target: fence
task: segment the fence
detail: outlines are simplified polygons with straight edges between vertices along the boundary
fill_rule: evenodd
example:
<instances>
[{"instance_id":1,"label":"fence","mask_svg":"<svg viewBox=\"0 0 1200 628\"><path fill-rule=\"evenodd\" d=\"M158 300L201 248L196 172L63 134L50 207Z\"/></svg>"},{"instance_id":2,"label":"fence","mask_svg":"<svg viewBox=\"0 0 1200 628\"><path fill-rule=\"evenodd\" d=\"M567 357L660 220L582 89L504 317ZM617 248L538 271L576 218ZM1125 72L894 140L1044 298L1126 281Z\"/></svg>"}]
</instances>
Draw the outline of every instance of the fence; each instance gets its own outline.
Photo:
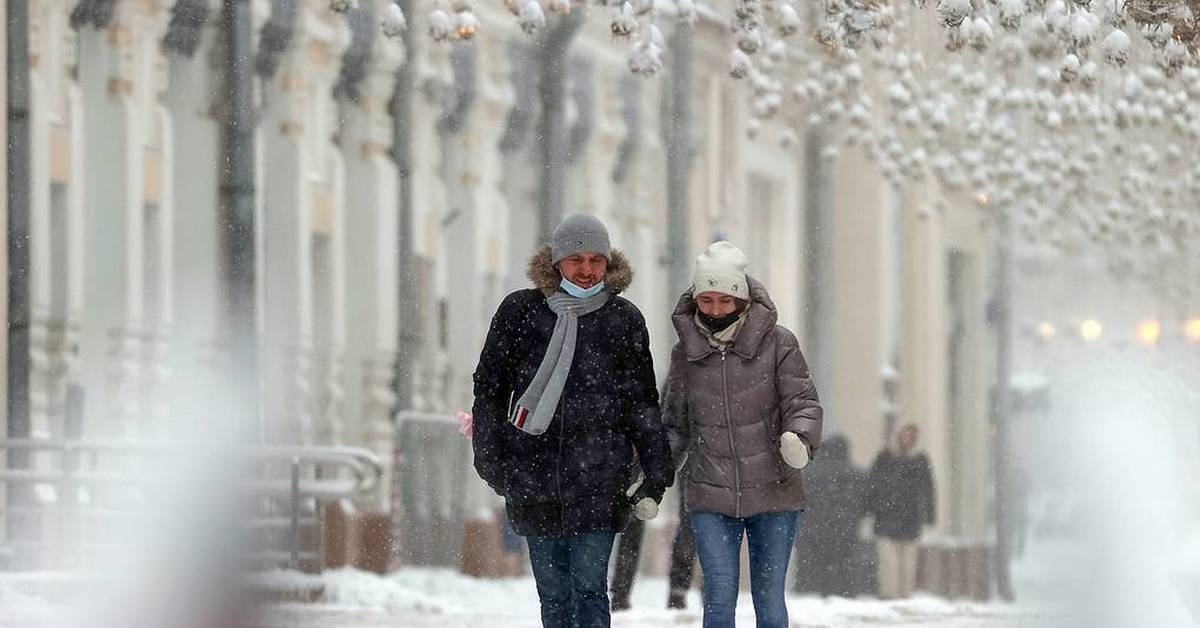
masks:
<instances>
[{"instance_id":1,"label":"fence","mask_svg":"<svg viewBox=\"0 0 1200 628\"><path fill-rule=\"evenodd\" d=\"M398 492L399 524L394 533L401 543L401 563L418 565L458 566L461 558L464 523L479 507L478 484L472 466L471 442L458 431L459 423L453 415L409 412L399 414L397 437L403 455L397 467L396 488Z\"/></svg>"},{"instance_id":2,"label":"fence","mask_svg":"<svg viewBox=\"0 0 1200 628\"><path fill-rule=\"evenodd\" d=\"M176 443L141 441L100 441L49 439L0 439L0 449L7 459L15 454L29 463L24 469L0 468L0 482L6 498L0 505L5 534L0 539L0 568L53 569L74 567L122 550L137 539L117 523L134 518L162 495L154 489L165 485L157 460L170 455ZM363 449L344 447L266 447L238 448L234 462L241 464L236 485L254 506L244 521L256 538L250 558L259 565L319 565L322 548L322 505L341 499L366 499L379 489L385 468L373 453ZM230 463L223 459L212 464Z\"/></svg>"}]
</instances>

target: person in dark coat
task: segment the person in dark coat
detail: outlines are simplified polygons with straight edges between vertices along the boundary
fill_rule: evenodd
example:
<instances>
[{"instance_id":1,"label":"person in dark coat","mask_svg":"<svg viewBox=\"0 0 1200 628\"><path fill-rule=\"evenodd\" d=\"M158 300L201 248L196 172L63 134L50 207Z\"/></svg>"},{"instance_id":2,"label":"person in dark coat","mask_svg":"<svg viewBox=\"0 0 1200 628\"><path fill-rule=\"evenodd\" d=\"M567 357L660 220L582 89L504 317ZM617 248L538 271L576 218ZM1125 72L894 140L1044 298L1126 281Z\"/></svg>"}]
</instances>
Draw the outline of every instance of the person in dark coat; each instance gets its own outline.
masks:
<instances>
[{"instance_id":1,"label":"person in dark coat","mask_svg":"<svg viewBox=\"0 0 1200 628\"><path fill-rule=\"evenodd\" d=\"M474 376L474 465L480 477L505 500L507 517L516 533L526 538L541 605L542 624L547 628L610 626L607 571L615 533L624 528L632 514L644 520L654 517L665 489L673 483L673 469L667 436L661 420L647 328L640 310L619 295L630 284L633 274L627 259L611 247L605 226L595 217L577 215L566 218L554 233L551 245L542 248L530 261L528 273L536 288L514 291L504 299L492 321Z\"/></svg>"},{"instance_id":2,"label":"person in dark coat","mask_svg":"<svg viewBox=\"0 0 1200 628\"><path fill-rule=\"evenodd\" d=\"M936 511L934 487L930 463L926 455L915 451L918 435L917 426L907 423L899 429L894 440L895 448L887 448L878 455L869 474L869 507L874 519L874 531L877 539L880 597L886 599L907 598L914 589L917 565L918 543L923 526L934 524Z\"/></svg>"},{"instance_id":3,"label":"person in dark coat","mask_svg":"<svg viewBox=\"0 0 1200 628\"><path fill-rule=\"evenodd\" d=\"M807 483L809 507L806 513L805 534L799 536L796 545L795 587L798 592L813 592L824 595L852 596L859 591L856 555L859 522L866 516L865 494L867 474L853 465L849 457L849 443L845 436L839 434L825 440L822 445L823 455L807 468Z\"/></svg>"}]
</instances>

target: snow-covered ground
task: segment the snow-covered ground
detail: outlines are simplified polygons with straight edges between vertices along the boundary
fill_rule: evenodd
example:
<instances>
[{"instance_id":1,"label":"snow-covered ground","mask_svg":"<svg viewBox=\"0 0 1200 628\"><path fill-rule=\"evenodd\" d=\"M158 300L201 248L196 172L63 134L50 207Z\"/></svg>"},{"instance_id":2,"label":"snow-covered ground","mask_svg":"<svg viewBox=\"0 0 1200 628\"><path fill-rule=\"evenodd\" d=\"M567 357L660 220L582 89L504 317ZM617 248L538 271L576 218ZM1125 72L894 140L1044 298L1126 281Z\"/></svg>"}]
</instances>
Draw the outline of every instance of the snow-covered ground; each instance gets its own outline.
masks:
<instances>
[{"instance_id":1,"label":"snow-covered ground","mask_svg":"<svg viewBox=\"0 0 1200 628\"><path fill-rule=\"evenodd\" d=\"M247 625L265 628L356 628L377 627L434 628L538 628L537 597L532 578L484 580L467 577L448 569L411 568L384 577L352 570L331 571L318 577L286 572L260 575L254 579L274 590L302 589L318 583L325 587L320 599L312 603L274 603L255 610ZM793 597L788 601L792 626L809 628L893 625L956 628L1049 628L1061 625L1054 613L1010 605L956 602L921 596L907 601L850 600L837 598ZM77 575L39 574L0 574L0 626L60 628L96 625L85 621L81 607L62 602L85 587ZM642 578L634 589L634 610L614 614L614 627L639 628L700 625L699 593L692 590L687 611L665 610L667 586L664 578ZM743 593L738 618L739 625L752 626L754 622L749 596Z\"/></svg>"},{"instance_id":2,"label":"snow-covered ground","mask_svg":"<svg viewBox=\"0 0 1200 628\"><path fill-rule=\"evenodd\" d=\"M535 628L540 625L537 615L537 597L532 579L482 580L466 577L449 570L427 569L408 569L383 578L355 571L339 571L326 574L322 579L326 588L321 602L314 604L278 604L262 610L254 625L262 626L329 627L390 626L456 628ZM792 597L788 603L793 627L837 627L899 625L916 627L937 626L952 628L1029 627L1056 626L1052 613L1040 613L1010 605L951 602L922 596L907 601L850 600L838 598ZM635 586L632 610L614 615L614 627L641 628L700 625L700 593L692 591L687 611L666 611L667 584L664 578L643 578ZM755 623L748 593L742 595L738 618L739 625L751 626ZM272 578L279 584L300 583L293 574L278 574Z\"/></svg>"}]
</instances>

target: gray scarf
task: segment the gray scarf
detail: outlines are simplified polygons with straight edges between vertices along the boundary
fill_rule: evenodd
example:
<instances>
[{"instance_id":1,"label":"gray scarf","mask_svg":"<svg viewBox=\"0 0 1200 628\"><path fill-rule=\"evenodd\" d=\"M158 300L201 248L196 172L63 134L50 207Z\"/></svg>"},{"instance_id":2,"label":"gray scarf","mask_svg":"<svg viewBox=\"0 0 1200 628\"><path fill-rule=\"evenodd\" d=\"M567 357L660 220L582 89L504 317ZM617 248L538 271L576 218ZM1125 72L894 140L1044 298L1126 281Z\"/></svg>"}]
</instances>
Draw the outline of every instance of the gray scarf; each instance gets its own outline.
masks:
<instances>
[{"instance_id":1,"label":"gray scarf","mask_svg":"<svg viewBox=\"0 0 1200 628\"><path fill-rule=\"evenodd\" d=\"M559 291L546 299L550 309L558 316L550 342L537 372L527 388L510 412L509 420L515 427L533 435L543 434L548 428L558 406L574 357L579 317L595 312L609 300L609 292L605 290L584 300Z\"/></svg>"}]
</instances>

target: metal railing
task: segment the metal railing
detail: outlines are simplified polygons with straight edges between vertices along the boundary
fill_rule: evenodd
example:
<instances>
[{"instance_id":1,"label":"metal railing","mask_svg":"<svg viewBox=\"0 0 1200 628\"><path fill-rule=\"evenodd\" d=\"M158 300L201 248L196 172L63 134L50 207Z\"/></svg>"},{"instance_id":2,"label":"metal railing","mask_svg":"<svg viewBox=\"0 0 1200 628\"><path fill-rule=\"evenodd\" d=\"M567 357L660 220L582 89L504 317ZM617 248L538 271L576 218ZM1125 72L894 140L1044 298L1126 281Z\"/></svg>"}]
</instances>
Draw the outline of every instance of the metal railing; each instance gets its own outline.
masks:
<instances>
[{"instance_id":1,"label":"metal railing","mask_svg":"<svg viewBox=\"0 0 1200 628\"><path fill-rule=\"evenodd\" d=\"M19 469L0 468L0 483L6 498L0 502L0 516L8 525L0 542L0 567L23 556L34 565L60 567L63 554L120 548L120 544L86 539L67 531L87 528L98 520L130 518L137 514L139 506L154 501L153 488L166 482L156 471L155 460L169 455L177 443L161 441L112 441L20 438L0 440L0 453L24 452L30 467ZM371 451L352 447L257 446L236 449L245 470L238 485L259 507L244 522L252 532L272 534L287 532L286 551L258 548L251 558L265 563L284 563L295 569L303 560L320 561L320 551L303 551L301 528L314 528L318 542L323 536L322 505L341 499L366 499L381 488L386 467ZM107 499L93 499L92 493L109 494ZM15 530L18 520L25 533Z\"/></svg>"},{"instance_id":2,"label":"metal railing","mask_svg":"<svg viewBox=\"0 0 1200 628\"><path fill-rule=\"evenodd\" d=\"M406 411L399 414L396 425L397 438L404 455L398 467L396 490L399 498L393 508L399 509L403 527L395 531L406 563L431 566L448 566L457 564L461 557L463 524L472 509L471 482L476 481L472 465L471 443L459 430L459 423L454 414Z\"/></svg>"}]
</instances>

